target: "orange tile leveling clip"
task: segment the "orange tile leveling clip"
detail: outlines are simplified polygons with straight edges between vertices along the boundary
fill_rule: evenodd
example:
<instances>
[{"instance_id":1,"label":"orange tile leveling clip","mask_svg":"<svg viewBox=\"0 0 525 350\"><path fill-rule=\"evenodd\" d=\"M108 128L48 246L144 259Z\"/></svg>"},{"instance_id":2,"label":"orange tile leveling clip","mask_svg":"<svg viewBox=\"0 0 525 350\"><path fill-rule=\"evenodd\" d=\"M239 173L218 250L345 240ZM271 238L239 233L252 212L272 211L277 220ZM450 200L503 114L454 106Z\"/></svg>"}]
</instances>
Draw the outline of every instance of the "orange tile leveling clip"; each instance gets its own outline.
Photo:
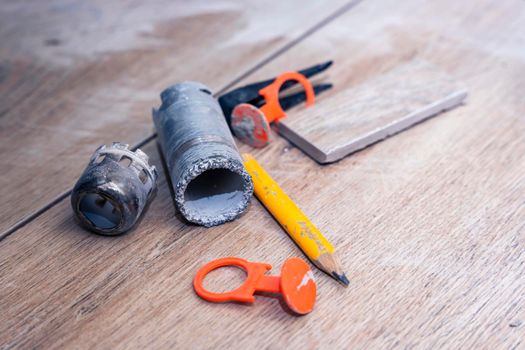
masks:
<instances>
[{"instance_id":1,"label":"orange tile leveling clip","mask_svg":"<svg viewBox=\"0 0 525 350\"><path fill-rule=\"evenodd\" d=\"M247 103L239 104L233 109L231 118L231 127L235 135L243 142L260 149L269 143L270 131L270 123L286 116L285 112L281 107L279 100L279 91L281 87L286 81L293 80L297 81L304 87L306 95L306 105L309 106L313 105L315 100L313 88L311 84L306 77L299 73L295 72L286 72L278 76L273 83L258 92L265 99L266 104L259 108Z\"/></svg>"},{"instance_id":2,"label":"orange tile leveling clip","mask_svg":"<svg viewBox=\"0 0 525 350\"><path fill-rule=\"evenodd\" d=\"M261 148L268 144L270 136L270 124L286 116L285 110L305 101L307 106L313 106L316 94L331 88L332 84L321 84L313 87L308 78L327 69L333 62L329 61L324 63L295 72L286 72L274 79L248 85L234 90L219 97L219 102L230 127L237 138L252 147ZM303 86L304 91L279 99L279 92L293 86L298 83Z\"/></svg>"},{"instance_id":3,"label":"orange tile leveling clip","mask_svg":"<svg viewBox=\"0 0 525 350\"><path fill-rule=\"evenodd\" d=\"M271 264L252 262L234 257L226 257L211 262L202 267L197 273L193 281L195 292L202 298L211 302L220 302L235 301L251 303L255 300L254 293L259 292L281 293L285 301L291 310L299 314L306 314L312 311L316 298L316 284L313 277L313 273L307 263L303 260L296 257L286 260L281 269L281 276L271 276L264 274L272 268ZM241 268L246 272L247 277L243 285L236 289L229 292L221 293L215 293L207 291L203 286L203 280L208 273L220 267L226 266L236 266Z\"/></svg>"}]
</instances>

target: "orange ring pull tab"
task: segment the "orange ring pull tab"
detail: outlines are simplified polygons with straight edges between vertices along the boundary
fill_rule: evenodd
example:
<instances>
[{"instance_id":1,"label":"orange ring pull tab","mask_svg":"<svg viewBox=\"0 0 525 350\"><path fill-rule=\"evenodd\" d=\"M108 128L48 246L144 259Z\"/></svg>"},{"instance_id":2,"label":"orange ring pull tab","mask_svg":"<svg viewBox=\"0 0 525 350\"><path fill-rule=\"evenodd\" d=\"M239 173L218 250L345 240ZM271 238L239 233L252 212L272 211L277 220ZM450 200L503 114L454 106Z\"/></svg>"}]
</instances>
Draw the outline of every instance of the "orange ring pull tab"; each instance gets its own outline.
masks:
<instances>
[{"instance_id":1,"label":"orange ring pull tab","mask_svg":"<svg viewBox=\"0 0 525 350\"><path fill-rule=\"evenodd\" d=\"M281 276L269 276L264 273L271 269L271 265L263 263L250 262L240 258L228 257L213 261L203 266L197 273L193 282L195 292L206 301L217 302L237 301L250 303L255 300L254 293L259 292L282 293L284 300L293 311L299 314L305 314L312 311L316 297L316 285L313 277L313 273L304 260L297 258L290 258L283 265L281 272ZM206 290L203 286L203 280L208 273L220 267L225 266L238 266L246 271L247 277L244 283L238 288L232 291L223 293L216 293Z\"/></svg>"},{"instance_id":2,"label":"orange ring pull tab","mask_svg":"<svg viewBox=\"0 0 525 350\"><path fill-rule=\"evenodd\" d=\"M286 116L286 114L282 108L279 101L279 92L281 87L286 81L295 80L303 86L306 94L306 105L310 106L314 104L315 98L314 90L308 79L303 75L297 72L286 72L278 76L273 83L260 90L259 94L264 97L266 104L261 107L260 109L266 117L268 123L270 123Z\"/></svg>"},{"instance_id":3,"label":"orange ring pull tab","mask_svg":"<svg viewBox=\"0 0 525 350\"><path fill-rule=\"evenodd\" d=\"M255 300L254 295L256 288L258 282L265 272L271 269L271 265L260 263L253 263L240 258L231 257L227 257L212 261L201 268L197 273L194 279L194 288L197 294L204 299L213 302L240 301L241 302L252 302ZM238 288L229 292L221 293L208 292L203 286L203 280L208 273L218 268L226 266L237 266L246 271L247 277L244 283Z\"/></svg>"}]
</instances>

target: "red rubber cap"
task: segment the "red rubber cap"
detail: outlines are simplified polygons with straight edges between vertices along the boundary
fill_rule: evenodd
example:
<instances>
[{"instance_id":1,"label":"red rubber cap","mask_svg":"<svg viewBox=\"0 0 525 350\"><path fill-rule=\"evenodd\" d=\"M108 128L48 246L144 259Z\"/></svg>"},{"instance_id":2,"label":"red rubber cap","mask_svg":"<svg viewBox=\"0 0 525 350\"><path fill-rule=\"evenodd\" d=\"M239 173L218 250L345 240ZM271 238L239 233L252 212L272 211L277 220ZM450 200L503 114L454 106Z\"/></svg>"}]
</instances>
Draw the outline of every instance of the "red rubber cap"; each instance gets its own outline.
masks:
<instances>
[{"instance_id":1,"label":"red rubber cap","mask_svg":"<svg viewBox=\"0 0 525 350\"><path fill-rule=\"evenodd\" d=\"M233 109L231 119L231 127L236 137L240 139L244 143L256 148L263 148L269 143L270 135L270 126L263 112L258 108L249 104L244 103L238 105Z\"/></svg>"},{"instance_id":2,"label":"red rubber cap","mask_svg":"<svg viewBox=\"0 0 525 350\"><path fill-rule=\"evenodd\" d=\"M305 261L299 258L289 258L284 264L281 270L281 292L288 306L295 312L299 314L306 314L312 311L316 300L316 285L312 271Z\"/></svg>"}]
</instances>

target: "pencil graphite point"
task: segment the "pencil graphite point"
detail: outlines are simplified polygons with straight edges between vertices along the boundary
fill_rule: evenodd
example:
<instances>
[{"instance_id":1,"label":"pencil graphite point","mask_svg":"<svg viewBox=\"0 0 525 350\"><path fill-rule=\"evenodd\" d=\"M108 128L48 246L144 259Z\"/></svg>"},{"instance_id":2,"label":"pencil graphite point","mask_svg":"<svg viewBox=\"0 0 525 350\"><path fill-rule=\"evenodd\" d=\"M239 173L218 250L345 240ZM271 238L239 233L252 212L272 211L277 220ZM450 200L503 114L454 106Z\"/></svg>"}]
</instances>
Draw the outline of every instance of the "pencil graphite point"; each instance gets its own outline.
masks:
<instances>
[{"instance_id":1,"label":"pencil graphite point","mask_svg":"<svg viewBox=\"0 0 525 350\"><path fill-rule=\"evenodd\" d=\"M320 269L339 282L345 286L349 286L349 281L344 272L339 258L337 252L329 253L326 252L322 254L316 259L313 259L312 262Z\"/></svg>"},{"instance_id":2,"label":"pencil graphite point","mask_svg":"<svg viewBox=\"0 0 525 350\"><path fill-rule=\"evenodd\" d=\"M348 286L350 282L344 273L342 274L337 274L336 272L332 272L332 276L338 281L346 287Z\"/></svg>"}]
</instances>

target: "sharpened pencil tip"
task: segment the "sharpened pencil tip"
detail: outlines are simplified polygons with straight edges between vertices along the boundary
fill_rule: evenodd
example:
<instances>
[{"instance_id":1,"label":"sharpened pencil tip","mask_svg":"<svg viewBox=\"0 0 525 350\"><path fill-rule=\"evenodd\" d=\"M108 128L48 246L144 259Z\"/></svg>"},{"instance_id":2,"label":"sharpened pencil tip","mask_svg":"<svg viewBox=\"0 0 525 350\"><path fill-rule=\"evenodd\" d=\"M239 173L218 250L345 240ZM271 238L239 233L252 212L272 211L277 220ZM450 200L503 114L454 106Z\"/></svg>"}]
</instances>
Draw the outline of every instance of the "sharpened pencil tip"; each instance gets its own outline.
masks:
<instances>
[{"instance_id":1,"label":"sharpened pencil tip","mask_svg":"<svg viewBox=\"0 0 525 350\"><path fill-rule=\"evenodd\" d=\"M340 275L335 272L332 272L333 277L345 286L348 286L350 282L344 273Z\"/></svg>"}]
</instances>

